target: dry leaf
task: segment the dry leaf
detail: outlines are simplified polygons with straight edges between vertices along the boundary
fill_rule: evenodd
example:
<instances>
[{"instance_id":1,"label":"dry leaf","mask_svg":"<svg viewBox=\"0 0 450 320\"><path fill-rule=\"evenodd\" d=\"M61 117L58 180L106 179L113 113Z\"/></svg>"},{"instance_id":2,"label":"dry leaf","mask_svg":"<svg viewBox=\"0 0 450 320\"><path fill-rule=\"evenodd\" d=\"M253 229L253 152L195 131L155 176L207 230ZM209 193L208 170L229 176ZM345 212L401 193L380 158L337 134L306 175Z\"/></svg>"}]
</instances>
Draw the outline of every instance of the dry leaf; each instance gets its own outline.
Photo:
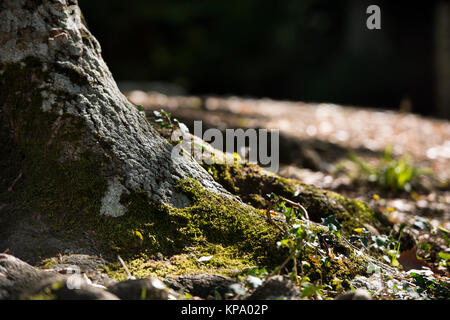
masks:
<instances>
[{"instance_id":1,"label":"dry leaf","mask_svg":"<svg viewBox=\"0 0 450 320\"><path fill-rule=\"evenodd\" d=\"M414 269L420 270L423 267L431 267L423 260L421 260L417 258L416 246L415 245L412 249L405 251L403 251L398 259L398 262L402 265L404 270L407 271Z\"/></svg>"}]
</instances>

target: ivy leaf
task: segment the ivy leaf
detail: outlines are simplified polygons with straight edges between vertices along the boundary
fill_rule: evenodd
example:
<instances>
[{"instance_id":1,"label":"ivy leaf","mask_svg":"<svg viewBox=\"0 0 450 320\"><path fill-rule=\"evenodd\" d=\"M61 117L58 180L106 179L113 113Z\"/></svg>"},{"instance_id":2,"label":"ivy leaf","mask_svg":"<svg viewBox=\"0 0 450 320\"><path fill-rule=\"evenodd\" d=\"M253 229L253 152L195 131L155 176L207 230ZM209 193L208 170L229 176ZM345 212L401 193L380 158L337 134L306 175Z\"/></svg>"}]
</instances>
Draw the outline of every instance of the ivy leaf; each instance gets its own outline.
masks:
<instances>
[{"instance_id":1,"label":"ivy leaf","mask_svg":"<svg viewBox=\"0 0 450 320\"><path fill-rule=\"evenodd\" d=\"M427 219L424 218L419 216L415 216L413 226L421 230L431 230L432 228L431 224L430 223Z\"/></svg>"},{"instance_id":2,"label":"ivy leaf","mask_svg":"<svg viewBox=\"0 0 450 320\"><path fill-rule=\"evenodd\" d=\"M449 261L450 259L450 254L448 253L443 252L439 252L438 255L442 260Z\"/></svg>"},{"instance_id":3,"label":"ivy leaf","mask_svg":"<svg viewBox=\"0 0 450 320\"><path fill-rule=\"evenodd\" d=\"M322 218L322 223L330 229L330 231L340 231L342 228L342 226L338 221L334 215L331 215L325 218Z\"/></svg>"}]
</instances>

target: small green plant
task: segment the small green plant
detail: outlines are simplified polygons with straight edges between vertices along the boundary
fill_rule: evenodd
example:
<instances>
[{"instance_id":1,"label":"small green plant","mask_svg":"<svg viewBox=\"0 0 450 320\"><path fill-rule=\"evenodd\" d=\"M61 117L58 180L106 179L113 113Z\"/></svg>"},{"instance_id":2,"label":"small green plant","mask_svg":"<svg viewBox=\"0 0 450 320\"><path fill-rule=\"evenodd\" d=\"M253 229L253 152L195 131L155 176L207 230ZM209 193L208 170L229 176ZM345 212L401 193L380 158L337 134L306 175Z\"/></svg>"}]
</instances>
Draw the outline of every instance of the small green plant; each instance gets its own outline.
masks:
<instances>
[{"instance_id":1,"label":"small green plant","mask_svg":"<svg viewBox=\"0 0 450 320\"><path fill-rule=\"evenodd\" d=\"M357 232L356 234L350 235L349 239L351 243L356 244L360 244L366 249L368 249L370 238L371 240L371 235L369 231L367 229L363 228L358 228L353 231Z\"/></svg>"},{"instance_id":2,"label":"small green plant","mask_svg":"<svg viewBox=\"0 0 450 320\"><path fill-rule=\"evenodd\" d=\"M141 289L141 295L140 299L142 300L146 300L147 298L147 290L145 287Z\"/></svg>"},{"instance_id":3,"label":"small green plant","mask_svg":"<svg viewBox=\"0 0 450 320\"><path fill-rule=\"evenodd\" d=\"M328 227L329 231L333 234L334 234L339 240L341 236L340 232L342 228L342 226L338 221L334 215L329 215L328 217L324 218L322 218L322 224Z\"/></svg>"},{"instance_id":4,"label":"small green plant","mask_svg":"<svg viewBox=\"0 0 450 320\"><path fill-rule=\"evenodd\" d=\"M443 252L439 252L438 254L439 260L439 266L446 267L449 265L450 258L450 254L448 253Z\"/></svg>"},{"instance_id":5,"label":"small green plant","mask_svg":"<svg viewBox=\"0 0 450 320\"><path fill-rule=\"evenodd\" d=\"M290 262L292 262L293 266L290 274L292 279L298 283L299 283L298 272L299 267L302 278L304 277L303 270L304 261L298 261L301 254L304 249L305 245L317 247L319 245L316 234L310 229L309 219L308 214L305 208L299 204L273 194L268 195L273 204L272 209L284 216L284 238L276 244L280 247L288 248L289 252L289 255L283 263L274 270L273 274L278 274ZM271 209L267 214L271 215Z\"/></svg>"},{"instance_id":6,"label":"small green plant","mask_svg":"<svg viewBox=\"0 0 450 320\"><path fill-rule=\"evenodd\" d=\"M432 170L427 168L418 168L412 165L409 157L405 157L398 159L394 159L392 155L392 149L389 145L385 150L384 155L377 166L373 166L362 160L353 153L349 154L349 159L359 166L359 173L369 181L375 183L385 189L393 191L411 191L414 182L419 176L427 174L432 174Z\"/></svg>"},{"instance_id":7,"label":"small green plant","mask_svg":"<svg viewBox=\"0 0 450 320\"><path fill-rule=\"evenodd\" d=\"M300 297L303 298L318 296L321 297L324 295L324 290L326 289L330 289L330 287L326 285L323 285L311 283L309 278L308 277L304 277L301 281L301 289L302 289Z\"/></svg>"},{"instance_id":8,"label":"small green plant","mask_svg":"<svg viewBox=\"0 0 450 320\"><path fill-rule=\"evenodd\" d=\"M397 267L400 265L398 259L400 256L400 240L403 232L407 224L401 224L400 227L399 235L397 239L391 236L381 235L376 236L372 236L370 242L369 249L373 249L378 251L382 253L383 260L392 266Z\"/></svg>"},{"instance_id":9,"label":"small green plant","mask_svg":"<svg viewBox=\"0 0 450 320\"><path fill-rule=\"evenodd\" d=\"M432 272L429 272L425 270L416 272L412 271L408 274L414 281L417 286L419 287L417 291L420 294L426 294L426 296L431 297L437 299L450 299L450 284L446 282L439 280L432 276Z\"/></svg>"},{"instance_id":10,"label":"small green plant","mask_svg":"<svg viewBox=\"0 0 450 320\"><path fill-rule=\"evenodd\" d=\"M447 246L450 246L450 231L449 231L442 227L438 227L439 233L441 236L441 237L445 242Z\"/></svg>"},{"instance_id":11,"label":"small green plant","mask_svg":"<svg viewBox=\"0 0 450 320\"><path fill-rule=\"evenodd\" d=\"M263 278L267 276L268 274L267 270L264 268L260 268L256 266L246 271L247 276L252 276L260 278Z\"/></svg>"},{"instance_id":12,"label":"small green plant","mask_svg":"<svg viewBox=\"0 0 450 320\"><path fill-rule=\"evenodd\" d=\"M183 133L189 131L185 124L179 122L176 118L172 118L171 114L161 109L160 111L154 110L153 113L153 121L159 124L160 128L173 129L179 128Z\"/></svg>"}]
</instances>

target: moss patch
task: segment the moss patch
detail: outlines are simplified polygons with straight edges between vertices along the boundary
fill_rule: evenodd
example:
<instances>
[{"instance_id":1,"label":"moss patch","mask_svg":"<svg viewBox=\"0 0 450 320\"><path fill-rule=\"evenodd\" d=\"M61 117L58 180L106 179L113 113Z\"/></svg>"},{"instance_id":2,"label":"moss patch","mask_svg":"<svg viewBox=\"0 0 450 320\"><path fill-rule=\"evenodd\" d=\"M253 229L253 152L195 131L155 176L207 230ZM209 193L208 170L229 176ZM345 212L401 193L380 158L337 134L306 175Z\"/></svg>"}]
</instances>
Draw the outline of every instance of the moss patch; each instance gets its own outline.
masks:
<instances>
[{"instance_id":1,"label":"moss patch","mask_svg":"<svg viewBox=\"0 0 450 320\"><path fill-rule=\"evenodd\" d=\"M137 275L151 275L209 272L228 274L247 267L258 265L273 266L278 263L283 251L276 248L276 243L280 238L279 230L265 221L263 213L253 208L208 192L196 180L184 180L179 182L178 189L192 200L192 206L180 209L156 203L149 199L146 193L134 193L122 196L121 202L129 209L126 215L113 219L106 219L99 227L99 232L103 234L112 248L121 254ZM213 256L210 260L200 263L196 260L206 256ZM164 258L160 261L153 259L159 254ZM120 266L117 264L109 270L120 270Z\"/></svg>"},{"instance_id":2,"label":"moss patch","mask_svg":"<svg viewBox=\"0 0 450 320\"><path fill-rule=\"evenodd\" d=\"M0 158L1 167L6 169L0 173L5 182L0 191L0 199L5 203L17 203L21 208L17 214L22 216L38 212L51 228L51 232L62 232L66 238L80 238L85 231L79 222L84 220L86 216L98 213L103 195L106 189L106 181L104 177L107 165L107 157L101 152L95 153L91 147L93 143L87 133L88 131L83 121L66 113L61 115L57 112L42 112L43 94L50 94L44 90L42 84L50 79L51 65L44 71L41 63L33 58L27 58L21 63L1 65L2 73L0 79L0 86L5 89L0 92L0 105L2 105L0 116L1 129L0 134L4 143L8 148L7 154ZM64 92L53 92L56 96L55 105L75 98ZM13 182L12 178L22 175L12 190L8 191L7 186Z\"/></svg>"},{"instance_id":3,"label":"moss patch","mask_svg":"<svg viewBox=\"0 0 450 320\"><path fill-rule=\"evenodd\" d=\"M318 189L291 179L286 179L265 171L256 165L246 163L244 164L216 164L211 165L203 164L204 167L213 175L214 179L225 187L230 192L241 197L243 201L248 203L258 208L264 209L268 208L270 204L266 196L267 194L274 193L279 196L282 196L301 204L306 208L312 221L321 222L321 219L334 214L338 220L343 224L344 233L348 234L352 234L354 228L363 227L368 224L382 231L386 230L387 226L371 208L365 203L361 201L344 197L334 192L325 190Z\"/></svg>"}]
</instances>

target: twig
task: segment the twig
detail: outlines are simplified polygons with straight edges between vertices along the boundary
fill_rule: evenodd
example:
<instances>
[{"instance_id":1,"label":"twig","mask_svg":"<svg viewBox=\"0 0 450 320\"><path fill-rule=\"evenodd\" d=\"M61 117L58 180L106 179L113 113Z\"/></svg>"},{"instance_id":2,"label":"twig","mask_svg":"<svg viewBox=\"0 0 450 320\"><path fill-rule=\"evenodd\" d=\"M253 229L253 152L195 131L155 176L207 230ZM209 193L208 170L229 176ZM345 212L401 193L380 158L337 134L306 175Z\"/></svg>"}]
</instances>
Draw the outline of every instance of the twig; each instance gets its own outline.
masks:
<instances>
[{"instance_id":1,"label":"twig","mask_svg":"<svg viewBox=\"0 0 450 320\"><path fill-rule=\"evenodd\" d=\"M17 182L22 176L22 172L21 170L19 174L12 183L11 186L8 187L8 192L11 192L14 186Z\"/></svg>"},{"instance_id":2,"label":"twig","mask_svg":"<svg viewBox=\"0 0 450 320\"><path fill-rule=\"evenodd\" d=\"M130 279L134 280L136 278L132 276L124 262L120 256L119 255L117 256L119 261L124 269L127 275L128 279Z\"/></svg>"},{"instance_id":3,"label":"twig","mask_svg":"<svg viewBox=\"0 0 450 320\"><path fill-rule=\"evenodd\" d=\"M268 222L273 225L281 231L281 233L286 234L286 230L285 230L282 228L277 224L273 220L270 214L271 209L270 211L270 209L266 211L266 217Z\"/></svg>"},{"instance_id":4,"label":"twig","mask_svg":"<svg viewBox=\"0 0 450 320\"><path fill-rule=\"evenodd\" d=\"M303 241L299 241L292 251L290 255L286 258L284 262L272 272L271 276L272 276L279 273L284 266L296 255L297 251L301 246L303 243Z\"/></svg>"},{"instance_id":5,"label":"twig","mask_svg":"<svg viewBox=\"0 0 450 320\"><path fill-rule=\"evenodd\" d=\"M294 206L300 208L303 212L305 216L309 227L309 223L310 219L307 210L306 211L305 207L298 203L288 199L282 196L279 196L279 198L292 206Z\"/></svg>"}]
</instances>

